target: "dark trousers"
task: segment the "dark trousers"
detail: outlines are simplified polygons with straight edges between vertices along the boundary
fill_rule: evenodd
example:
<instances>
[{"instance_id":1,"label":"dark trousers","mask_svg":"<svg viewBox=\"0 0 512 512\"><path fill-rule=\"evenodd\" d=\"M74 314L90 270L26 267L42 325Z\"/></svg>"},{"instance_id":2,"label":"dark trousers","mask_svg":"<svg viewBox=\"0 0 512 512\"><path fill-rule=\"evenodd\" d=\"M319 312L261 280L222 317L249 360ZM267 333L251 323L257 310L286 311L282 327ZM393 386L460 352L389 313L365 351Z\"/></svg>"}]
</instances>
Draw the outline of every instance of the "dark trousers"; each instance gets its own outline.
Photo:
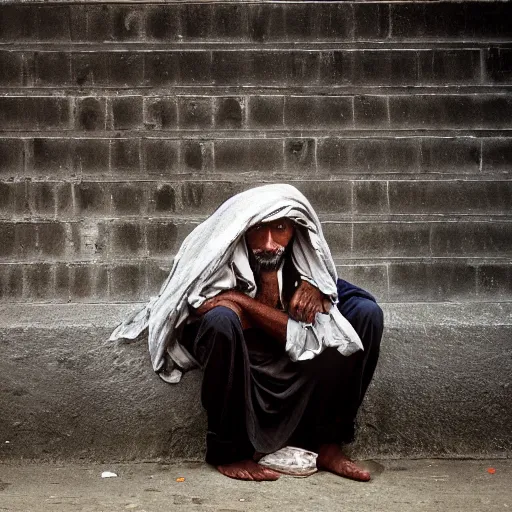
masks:
<instances>
[{"instance_id":1,"label":"dark trousers","mask_svg":"<svg viewBox=\"0 0 512 512\"><path fill-rule=\"evenodd\" d=\"M275 359L285 378L272 383L271 402L261 407L253 390L262 384L254 377L253 357L261 357L261 352L252 355L249 332L243 331L237 315L228 308L218 307L211 310L195 324L186 327L183 338L183 343L200 364L204 372L201 399L208 416L207 446L206 461L215 465L223 464L252 457L254 450L271 451L287 444L293 444L317 451L321 444L350 442L353 438L355 419L377 364L383 327L383 312L369 293L343 280L338 280L339 310L352 325L362 340L364 350L347 357L343 356L334 348L329 348L310 361L292 363L282 351L282 345L276 340L272 340L276 348ZM285 396L280 423L288 424L288 428L268 428L262 441L251 416L255 409L273 412L278 406L272 400ZM275 446L267 439L275 433ZM287 394L286 386L297 392ZM286 437L280 438L283 432Z\"/></svg>"}]
</instances>

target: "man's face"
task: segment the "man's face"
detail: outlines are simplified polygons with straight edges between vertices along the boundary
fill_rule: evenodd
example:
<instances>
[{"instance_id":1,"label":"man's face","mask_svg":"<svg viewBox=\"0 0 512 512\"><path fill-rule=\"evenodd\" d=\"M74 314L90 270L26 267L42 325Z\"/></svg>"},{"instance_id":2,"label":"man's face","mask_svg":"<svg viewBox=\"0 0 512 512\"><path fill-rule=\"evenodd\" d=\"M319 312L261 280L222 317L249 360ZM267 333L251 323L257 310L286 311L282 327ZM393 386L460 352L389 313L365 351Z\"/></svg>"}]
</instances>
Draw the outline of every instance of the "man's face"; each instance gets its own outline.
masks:
<instances>
[{"instance_id":1,"label":"man's face","mask_svg":"<svg viewBox=\"0 0 512 512\"><path fill-rule=\"evenodd\" d=\"M292 238L294 233L294 222L287 218L284 218L266 223L260 223L250 228L246 234L246 242L248 247L251 251L258 265L260 270L267 271L275 270L279 267L284 256L285 250Z\"/></svg>"}]
</instances>

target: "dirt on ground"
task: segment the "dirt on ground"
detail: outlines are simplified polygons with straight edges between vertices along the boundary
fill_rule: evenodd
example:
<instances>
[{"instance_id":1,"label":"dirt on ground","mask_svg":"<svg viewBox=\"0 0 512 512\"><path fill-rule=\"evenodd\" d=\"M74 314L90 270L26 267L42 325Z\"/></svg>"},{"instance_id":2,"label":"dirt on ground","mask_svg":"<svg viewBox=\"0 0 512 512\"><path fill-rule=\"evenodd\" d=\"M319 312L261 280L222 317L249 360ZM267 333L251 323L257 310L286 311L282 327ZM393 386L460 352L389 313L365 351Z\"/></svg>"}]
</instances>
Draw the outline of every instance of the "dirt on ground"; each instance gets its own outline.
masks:
<instances>
[{"instance_id":1,"label":"dirt on ground","mask_svg":"<svg viewBox=\"0 0 512 512\"><path fill-rule=\"evenodd\" d=\"M370 483L354 482L323 472L302 479L284 476L276 482L242 482L228 479L206 464L194 462L167 463L93 464L70 464L0 463L0 510L19 512L112 512L132 510L136 512L178 511L185 510L232 512L275 510L280 512L315 511L399 512L403 511L484 512L512 510L512 460L410 460L368 461L364 463L372 472L373 477ZM116 477L102 478L102 472L116 473Z\"/></svg>"}]
</instances>

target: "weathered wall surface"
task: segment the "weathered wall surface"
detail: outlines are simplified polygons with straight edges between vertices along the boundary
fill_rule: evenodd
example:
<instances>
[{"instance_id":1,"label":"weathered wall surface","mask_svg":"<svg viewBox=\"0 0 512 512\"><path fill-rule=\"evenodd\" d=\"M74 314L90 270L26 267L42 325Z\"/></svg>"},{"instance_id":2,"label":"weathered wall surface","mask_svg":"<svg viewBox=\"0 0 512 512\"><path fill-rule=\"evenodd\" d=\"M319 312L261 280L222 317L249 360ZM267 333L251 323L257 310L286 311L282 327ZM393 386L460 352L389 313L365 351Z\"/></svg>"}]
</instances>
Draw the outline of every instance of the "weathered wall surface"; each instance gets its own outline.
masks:
<instances>
[{"instance_id":1,"label":"weathered wall surface","mask_svg":"<svg viewBox=\"0 0 512 512\"><path fill-rule=\"evenodd\" d=\"M304 191L319 213L341 276L371 290L383 304L388 321L382 365L362 415L360 451L375 454L506 454L511 445L510 339L512 284L512 137L512 5L508 2L138 2L57 2L3 3L0 10L0 344L5 356L0 362L0 439L11 440L0 452L11 456L112 456L121 457L195 456L200 452L200 408L189 409L181 393L152 377L142 346L115 347L104 344L105 336L134 301L142 301L158 290L182 239L229 195L264 182L290 182ZM197 398L197 377L187 376L190 396ZM126 302L119 310L101 305ZM120 429L124 442L115 443Z\"/></svg>"}]
</instances>

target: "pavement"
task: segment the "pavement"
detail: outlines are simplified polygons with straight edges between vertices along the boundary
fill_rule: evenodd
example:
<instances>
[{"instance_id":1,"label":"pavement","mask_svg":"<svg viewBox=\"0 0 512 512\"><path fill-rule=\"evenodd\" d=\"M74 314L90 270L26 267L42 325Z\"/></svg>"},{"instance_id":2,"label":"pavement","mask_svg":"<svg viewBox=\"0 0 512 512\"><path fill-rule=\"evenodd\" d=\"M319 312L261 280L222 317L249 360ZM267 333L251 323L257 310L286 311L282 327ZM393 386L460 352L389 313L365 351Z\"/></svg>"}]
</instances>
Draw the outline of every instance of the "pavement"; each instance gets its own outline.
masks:
<instances>
[{"instance_id":1,"label":"pavement","mask_svg":"<svg viewBox=\"0 0 512 512\"><path fill-rule=\"evenodd\" d=\"M276 482L240 482L223 477L211 467L199 462L82 464L76 463L0 463L0 510L22 512L111 512L132 510L136 512L171 511L207 511L232 512L276 510L280 512L319 511L395 512L410 511L488 512L512 510L512 459L490 460L401 460L364 461L364 465L372 471L372 481L367 483L354 482L323 472L304 478L282 477ZM103 471L117 473L117 477L101 478Z\"/></svg>"}]
</instances>

